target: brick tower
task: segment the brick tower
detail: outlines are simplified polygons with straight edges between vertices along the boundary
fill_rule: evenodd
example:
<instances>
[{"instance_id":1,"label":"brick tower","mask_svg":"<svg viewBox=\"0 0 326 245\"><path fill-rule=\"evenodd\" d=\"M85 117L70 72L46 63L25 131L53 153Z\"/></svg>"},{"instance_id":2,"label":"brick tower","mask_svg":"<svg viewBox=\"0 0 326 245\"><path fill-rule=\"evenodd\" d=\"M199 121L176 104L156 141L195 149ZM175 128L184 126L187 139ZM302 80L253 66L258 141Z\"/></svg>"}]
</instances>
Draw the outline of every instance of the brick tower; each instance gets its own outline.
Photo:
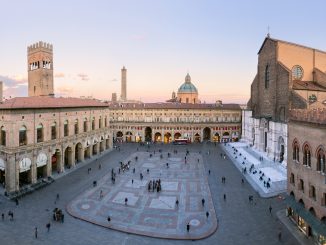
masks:
<instances>
[{"instance_id":1,"label":"brick tower","mask_svg":"<svg viewBox=\"0 0 326 245\"><path fill-rule=\"evenodd\" d=\"M122 101L126 101L127 99L127 90L126 92L127 88L127 70L123 65L123 68L121 70L121 99Z\"/></svg>"},{"instance_id":2,"label":"brick tower","mask_svg":"<svg viewBox=\"0 0 326 245\"><path fill-rule=\"evenodd\" d=\"M28 62L28 96L54 96L53 77L53 49L52 45L44 42L39 42L32 45L27 48L28 58L27 56Z\"/></svg>"}]
</instances>

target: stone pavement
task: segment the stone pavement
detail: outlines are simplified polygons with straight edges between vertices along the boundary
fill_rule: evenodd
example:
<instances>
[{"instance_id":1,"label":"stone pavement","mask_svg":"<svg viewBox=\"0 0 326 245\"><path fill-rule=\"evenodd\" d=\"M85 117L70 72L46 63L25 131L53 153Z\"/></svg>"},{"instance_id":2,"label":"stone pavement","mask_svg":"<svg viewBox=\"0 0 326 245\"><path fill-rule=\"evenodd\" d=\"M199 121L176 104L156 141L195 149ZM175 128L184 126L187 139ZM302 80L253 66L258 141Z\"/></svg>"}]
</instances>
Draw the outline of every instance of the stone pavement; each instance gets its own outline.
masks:
<instances>
[{"instance_id":1,"label":"stone pavement","mask_svg":"<svg viewBox=\"0 0 326 245\"><path fill-rule=\"evenodd\" d=\"M0 220L0 245L29 244L70 244L74 245L107 244L149 245L158 244L183 244L194 243L190 240L175 240L161 239L121 232L96 225L74 218L65 212L65 220L63 224L52 221L52 210L56 207L64 210L69 203L84 192L92 188L93 181L99 181L113 169L119 167L119 161L123 161L128 156L136 152L138 146L140 151L146 151L146 147L141 147L136 144L122 144L120 152L115 150L107 154L101 156L97 162L95 160L59 179L50 185L21 199L18 208L15 203L0 196L0 213L6 213L4 222ZM276 216L276 212L285 209L285 204L283 200L278 198L260 198L248 183L241 184L241 174L229 159L221 159L219 155L223 150L220 145L208 144L193 144L186 146L162 145L151 146L150 151L161 149L165 152L174 150L184 151L188 148L192 152L201 152L202 157L218 222L218 229L209 237L194 242L198 244L212 244L227 245L234 244L267 245L286 244L293 245L299 243ZM14 213L14 221L9 221L7 213L11 209ZM38 239L34 239L34 227L38 227L39 232ZM254 195L254 201L251 205L248 201L248 195ZM47 233L45 225L50 221L52 229ZM60 193L60 200L55 204L56 193ZM277 239L279 231L282 231L282 242ZM221 176L226 176L226 184L221 183ZM271 215L267 209L271 205L273 209ZM103 164L101 170L97 169L99 163ZM88 175L87 171L88 167L92 169ZM222 200L225 192L226 200ZM208 176L208 169L212 171Z\"/></svg>"},{"instance_id":2,"label":"stone pavement","mask_svg":"<svg viewBox=\"0 0 326 245\"><path fill-rule=\"evenodd\" d=\"M136 152L122 162L126 164L130 162L129 168L119 173L118 169L113 169L117 176L114 184L111 178L111 172L98 181L97 185L84 192L72 201L67 207L68 213L78 218L107 228L154 237L174 239L200 239L208 236L216 230L217 226L216 216L207 180L207 174L204 168L201 155L197 153L190 153L187 157L185 152L170 153L170 158L166 152L160 153ZM148 185L151 180L160 180L162 188L160 192L152 189L148 190ZM185 228L190 224L190 232ZM140 180L140 174L143 174L144 178ZM106 219L110 217L110 222ZM134 174L133 167L136 170ZM124 202L127 197L127 203ZM208 217L205 216L208 211ZM203 198L205 202L202 204Z\"/></svg>"}]
</instances>

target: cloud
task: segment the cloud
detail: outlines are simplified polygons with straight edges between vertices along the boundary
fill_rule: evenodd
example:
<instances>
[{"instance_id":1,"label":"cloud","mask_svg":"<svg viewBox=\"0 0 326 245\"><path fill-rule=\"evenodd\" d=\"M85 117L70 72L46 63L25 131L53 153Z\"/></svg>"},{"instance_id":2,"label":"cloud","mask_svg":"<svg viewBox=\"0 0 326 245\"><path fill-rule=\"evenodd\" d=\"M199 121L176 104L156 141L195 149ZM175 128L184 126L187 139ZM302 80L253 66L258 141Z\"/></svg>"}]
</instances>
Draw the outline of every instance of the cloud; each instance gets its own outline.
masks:
<instances>
[{"instance_id":1,"label":"cloud","mask_svg":"<svg viewBox=\"0 0 326 245\"><path fill-rule=\"evenodd\" d=\"M56 73L54 76L54 77L59 78L64 78L65 76L65 74L63 73Z\"/></svg>"},{"instance_id":2,"label":"cloud","mask_svg":"<svg viewBox=\"0 0 326 245\"><path fill-rule=\"evenodd\" d=\"M80 79L84 81L88 81L89 80L89 76L88 75L83 73L80 73L76 75L80 78Z\"/></svg>"},{"instance_id":3,"label":"cloud","mask_svg":"<svg viewBox=\"0 0 326 245\"><path fill-rule=\"evenodd\" d=\"M117 82L119 80L115 78L112 79L108 81L111 82Z\"/></svg>"},{"instance_id":4,"label":"cloud","mask_svg":"<svg viewBox=\"0 0 326 245\"><path fill-rule=\"evenodd\" d=\"M62 86L55 89L55 95L60 97L61 96L68 96L66 97L70 96L71 98L73 91L74 93L74 91L73 87L67 86Z\"/></svg>"},{"instance_id":5,"label":"cloud","mask_svg":"<svg viewBox=\"0 0 326 245\"><path fill-rule=\"evenodd\" d=\"M3 81L3 94L5 98L27 96L27 80L24 76L20 75L8 76L0 75L0 81Z\"/></svg>"}]
</instances>

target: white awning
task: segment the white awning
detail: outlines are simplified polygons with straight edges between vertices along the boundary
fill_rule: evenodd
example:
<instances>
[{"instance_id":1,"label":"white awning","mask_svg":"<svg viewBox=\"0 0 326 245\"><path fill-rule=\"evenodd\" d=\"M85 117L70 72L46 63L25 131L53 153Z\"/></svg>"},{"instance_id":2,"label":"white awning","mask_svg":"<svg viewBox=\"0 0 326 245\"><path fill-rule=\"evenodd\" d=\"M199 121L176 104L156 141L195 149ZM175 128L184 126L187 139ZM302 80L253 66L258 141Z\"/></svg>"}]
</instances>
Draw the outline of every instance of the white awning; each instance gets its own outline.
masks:
<instances>
[{"instance_id":1,"label":"white awning","mask_svg":"<svg viewBox=\"0 0 326 245\"><path fill-rule=\"evenodd\" d=\"M47 164L47 158L46 154L42 153L40 153L37 158L37 162L36 163L37 167L41 167Z\"/></svg>"},{"instance_id":2,"label":"white awning","mask_svg":"<svg viewBox=\"0 0 326 245\"><path fill-rule=\"evenodd\" d=\"M23 172L30 170L31 166L31 160L28 158L23 158L19 163L20 167L19 171L20 173Z\"/></svg>"},{"instance_id":3,"label":"white awning","mask_svg":"<svg viewBox=\"0 0 326 245\"><path fill-rule=\"evenodd\" d=\"M0 159L0 170L5 171L5 164L3 159L1 157Z\"/></svg>"}]
</instances>

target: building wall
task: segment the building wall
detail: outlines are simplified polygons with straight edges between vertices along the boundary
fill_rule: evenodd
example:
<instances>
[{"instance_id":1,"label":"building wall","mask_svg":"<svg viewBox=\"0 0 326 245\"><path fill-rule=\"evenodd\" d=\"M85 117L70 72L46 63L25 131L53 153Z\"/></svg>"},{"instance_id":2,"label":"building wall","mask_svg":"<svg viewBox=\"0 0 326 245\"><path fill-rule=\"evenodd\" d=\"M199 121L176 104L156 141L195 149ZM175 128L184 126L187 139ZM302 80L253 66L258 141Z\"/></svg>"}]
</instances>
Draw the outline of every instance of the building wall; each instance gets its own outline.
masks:
<instances>
[{"instance_id":1,"label":"building wall","mask_svg":"<svg viewBox=\"0 0 326 245\"><path fill-rule=\"evenodd\" d=\"M293 193L297 202L301 199L303 200L306 210L313 208L318 219L326 216L326 211L325 200L323 200L323 196L326 192L325 178L325 174L317 170L317 149L321 147L326 150L326 125L317 124L294 121L290 121L288 125L289 127L288 156L288 194ZM311 152L311 167L303 165L303 147L306 143L310 146ZM293 144L295 140L299 143L299 161L293 159ZM316 189L316 199L311 197L310 186L314 186ZM301 178L304 182L304 191L300 190L299 185L299 181ZM292 184L291 173L294 174L294 181Z\"/></svg>"},{"instance_id":2,"label":"building wall","mask_svg":"<svg viewBox=\"0 0 326 245\"><path fill-rule=\"evenodd\" d=\"M85 149L89 149L89 153L92 157L94 149L97 154L107 149L112 148L112 138L110 138L109 112L108 108L64 108L60 109L45 109L7 110L0 110L0 126L6 133L6 142L5 146L0 146L0 161L5 163L5 172L6 190L10 192L19 190L20 186L20 174L23 162L31 161L31 166L28 175L29 182L32 184L37 182L38 176L37 166L41 152L48 159L44 170L43 177L47 177L52 175L52 163L53 155L58 152L57 158L58 158L57 172L63 172L66 167L74 167L76 163L84 160L84 153ZM23 126L27 127L27 145L23 145L19 146L19 129ZM37 125L43 124L43 141L38 143L36 139L37 131ZM51 140L51 124L56 121L57 129L57 135L56 139ZM69 135L64 137L64 122L68 121ZM84 133L83 126L84 118L87 118L88 131ZM78 119L79 130L75 135L74 124L76 119ZM91 129L91 121L94 116L95 120L95 130ZM78 146L79 152L78 161L75 158L75 151ZM99 118L102 117L102 124L99 128ZM105 128L105 116L107 119L107 125Z\"/></svg>"}]
</instances>

